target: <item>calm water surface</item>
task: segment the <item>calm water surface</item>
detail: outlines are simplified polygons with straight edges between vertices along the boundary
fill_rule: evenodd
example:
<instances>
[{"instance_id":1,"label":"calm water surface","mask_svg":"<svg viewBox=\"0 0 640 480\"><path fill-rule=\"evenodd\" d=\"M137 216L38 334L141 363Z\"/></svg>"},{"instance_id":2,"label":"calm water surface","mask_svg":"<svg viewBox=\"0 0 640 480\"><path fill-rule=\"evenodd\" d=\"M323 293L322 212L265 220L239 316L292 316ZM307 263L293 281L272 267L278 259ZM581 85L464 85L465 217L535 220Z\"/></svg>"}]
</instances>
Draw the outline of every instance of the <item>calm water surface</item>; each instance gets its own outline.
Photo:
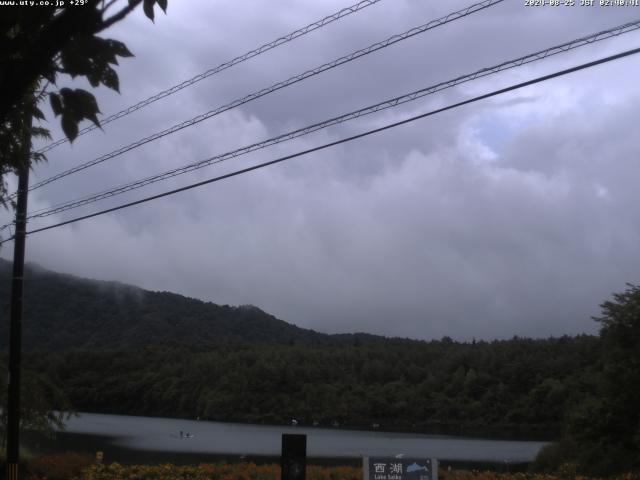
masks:
<instances>
[{"instance_id":1,"label":"calm water surface","mask_svg":"<svg viewBox=\"0 0 640 480\"><path fill-rule=\"evenodd\" d=\"M463 437L360 431L321 428L251 425L189 420L84 413L67 421L66 431L72 434L96 435L109 438L111 444L120 448L164 452L213 454L222 455L252 455L275 456L280 455L281 437L283 433L307 434L307 451L309 457L330 457L393 456L401 453L410 456L425 456L443 459L497 462L531 462L545 442L472 439ZM191 434L192 438L180 438L179 431Z\"/></svg>"}]
</instances>

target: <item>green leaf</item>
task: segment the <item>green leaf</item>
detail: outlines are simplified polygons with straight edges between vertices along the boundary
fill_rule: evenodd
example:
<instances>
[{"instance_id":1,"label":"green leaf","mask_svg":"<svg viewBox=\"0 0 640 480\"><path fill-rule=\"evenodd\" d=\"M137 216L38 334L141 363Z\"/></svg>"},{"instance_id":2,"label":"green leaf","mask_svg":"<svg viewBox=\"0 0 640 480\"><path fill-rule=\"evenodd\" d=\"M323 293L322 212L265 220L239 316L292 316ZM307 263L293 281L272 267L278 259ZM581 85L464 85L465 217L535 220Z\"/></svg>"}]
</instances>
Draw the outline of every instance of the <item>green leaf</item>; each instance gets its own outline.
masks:
<instances>
[{"instance_id":1,"label":"green leaf","mask_svg":"<svg viewBox=\"0 0 640 480\"><path fill-rule=\"evenodd\" d=\"M86 73L87 80L88 80L92 87L98 87L100 82L100 75L95 71L91 71Z\"/></svg>"},{"instance_id":2,"label":"green leaf","mask_svg":"<svg viewBox=\"0 0 640 480\"><path fill-rule=\"evenodd\" d=\"M124 43L114 40L107 40L108 43L115 55L122 57L132 57L134 56L127 47Z\"/></svg>"},{"instance_id":3,"label":"green leaf","mask_svg":"<svg viewBox=\"0 0 640 480\"><path fill-rule=\"evenodd\" d=\"M52 110L54 113L56 117L60 115L61 114L63 109L60 95L56 94L58 93L51 93L49 94L49 98Z\"/></svg>"},{"instance_id":4,"label":"green leaf","mask_svg":"<svg viewBox=\"0 0 640 480\"><path fill-rule=\"evenodd\" d=\"M90 41L91 37L83 36L80 38L75 38L60 52L60 59L64 72L69 74L72 78L81 75L85 75L91 68L91 51L92 46Z\"/></svg>"},{"instance_id":5,"label":"green leaf","mask_svg":"<svg viewBox=\"0 0 640 480\"><path fill-rule=\"evenodd\" d=\"M51 139L51 136L49 130L42 127L32 127L31 132L32 137L44 138L45 139Z\"/></svg>"},{"instance_id":6,"label":"green leaf","mask_svg":"<svg viewBox=\"0 0 640 480\"><path fill-rule=\"evenodd\" d=\"M33 112L32 113L34 118L41 120L45 120L45 117L43 113L39 108L34 106L33 108Z\"/></svg>"},{"instance_id":7,"label":"green leaf","mask_svg":"<svg viewBox=\"0 0 640 480\"><path fill-rule=\"evenodd\" d=\"M167 4L167 0L157 0L157 3L166 15Z\"/></svg>"},{"instance_id":8,"label":"green leaf","mask_svg":"<svg viewBox=\"0 0 640 480\"><path fill-rule=\"evenodd\" d=\"M100 113L95 97L88 91L81 89L72 90L68 88L63 88L60 92L64 103L63 120L65 116L74 120L76 124L85 119L89 119L99 127L101 127L96 113ZM63 130L65 129L63 123Z\"/></svg>"},{"instance_id":9,"label":"green leaf","mask_svg":"<svg viewBox=\"0 0 640 480\"><path fill-rule=\"evenodd\" d=\"M77 137L78 131L78 124L76 120L72 116L69 112L65 111L62 115L61 125L64 132L66 136L71 143Z\"/></svg>"},{"instance_id":10,"label":"green leaf","mask_svg":"<svg viewBox=\"0 0 640 480\"><path fill-rule=\"evenodd\" d=\"M144 0L143 5L143 9L146 16L153 22L154 20L154 8L155 0Z\"/></svg>"},{"instance_id":11,"label":"green leaf","mask_svg":"<svg viewBox=\"0 0 640 480\"><path fill-rule=\"evenodd\" d=\"M119 79L117 74L113 68L107 67L102 73L101 79L100 79L103 84L107 87L118 92L119 92Z\"/></svg>"},{"instance_id":12,"label":"green leaf","mask_svg":"<svg viewBox=\"0 0 640 480\"><path fill-rule=\"evenodd\" d=\"M46 156L42 153L38 152L32 152L31 155L32 163L35 163L45 161L47 160Z\"/></svg>"},{"instance_id":13,"label":"green leaf","mask_svg":"<svg viewBox=\"0 0 640 480\"><path fill-rule=\"evenodd\" d=\"M73 91L73 99L74 105L81 116L81 118L86 118L90 120L99 127L100 125L96 114L100 112L95 97L90 93L82 89L77 89Z\"/></svg>"},{"instance_id":14,"label":"green leaf","mask_svg":"<svg viewBox=\"0 0 640 480\"><path fill-rule=\"evenodd\" d=\"M111 46L110 41L99 37L93 37L92 42L90 55L92 59L95 63L112 63L117 64L116 53Z\"/></svg>"}]
</instances>

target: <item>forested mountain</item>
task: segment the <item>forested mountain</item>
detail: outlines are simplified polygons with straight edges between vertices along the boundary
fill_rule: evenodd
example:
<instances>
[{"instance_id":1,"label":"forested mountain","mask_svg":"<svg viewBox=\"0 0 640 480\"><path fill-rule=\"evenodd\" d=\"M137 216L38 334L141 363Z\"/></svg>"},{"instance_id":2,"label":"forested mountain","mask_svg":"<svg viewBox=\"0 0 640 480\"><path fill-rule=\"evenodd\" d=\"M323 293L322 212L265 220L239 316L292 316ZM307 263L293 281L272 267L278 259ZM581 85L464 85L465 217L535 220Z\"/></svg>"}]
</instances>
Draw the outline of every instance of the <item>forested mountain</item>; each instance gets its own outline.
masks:
<instances>
[{"instance_id":1,"label":"forested mountain","mask_svg":"<svg viewBox=\"0 0 640 480\"><path fill-rule=\"evenodd\" d=\"M333 425L415 431L537 435L563 439L545 449L537 461L543 469L574 461L584 472L617 472L640 466L639 394L640 390L640 287L632 286L603 304L600 336L460 342L447 339L428 341L393 339L364 334L328 335L290 325L254 307L221 306L166 292L153 292L117 283L88 280L51 272L32 266L27 269L24 332L27 353L24 358L24 400L35 414L70 408L83 411L264 423L288 423L293 417L303 424ZM10 263L0 260L0 300L3 311L8 312ZM8 321L0 322L0 340L5 348ZM5 371L6 353L0 353L0 375ZM0 383L0 400L7 394Z\"/></svg>"},{"instance_id":2,"label":"forested mountain","mask_svg":"<svg viewBox=\"0 0 640 480\"><path fill-rule=\"evenodd\" d=\"M52 272L29 265L25 276L25 317L23 326L25 349L38 352L25 358L25 366L58 385L76 410L256 422L286 422L295 416L300 422L368 426L374 423L397 429L518 427L535 428L546 434L557 433L568 405L581 393L599 356L599 339L588 336L544 340L514 339L505 341L460 343L447 339L429 342L384 338L371 335L328 335L290 325L254 307L221 306L166 292L153 292L114 282L95 281ZM4 311L8 311L10 262L0 261L0 299ZM0 322L0 338L6 339L8 322Z\"/></svg>"},{"instance_id":3,"label":"forested mountain","mask_svg":"<svg viewBox=\"0 0 640 480\"><path fill-rule=\"evenodd\" d=\"M162 416L259 423L289 423L293 417L303 424L365 428L390 430L535 436L561 439L542 450L535 468L552 470L563 464L577 465L580 471L598 475L640 467L640 315L640 287L629 285L627 290L602 304L601 335L538 339L513 338L509 340L456 342L449 338L430 341L394 339L365 334L329 335L296 327L251 306L239 307L221 306L166 292L152 292L118 283L88 280L31 267L27 268L24 331L25 342L23 399L34 420L48 418L49 412L72 408L79 411ZM0 300L3 311L8 312L10 263L0 260ZM0 322L0 340L6 349L8 321ZM6 352L0 352L0 376L6 373ZM0 400L7 394L0 384Z\"/></svg>"},{"instance_id":4,"label":"forested mountain","mask_svg":"<svg viewBox=\"0 0 640 480\"><path fill-rule=\"evenodd\" d=\"M71 348L122 348L146 345L171 344L196 345L242 343L323 345L345 343L352 343L355 339L371 341L377 337L365 334L345 335L328 335L301 328L278 319L253 306L222 306L167 292L154 292L116 282L90 280L49 271L34 265L27 265L25 277L25 294L23 332L25 349L63 350ZM11 263L0 258L0 311L9 314ZM7 349L8 322L4 321L0 323L0 349Z\"/></svg>"},{"instance_id":5,"label":"forested mountain","mask_svg":"<svg viewBox=\"0 0 640 480\"><path fill-rule=\"evenodd\" d=\"M291 346L265 345L195 348L162 346L133 350L107 351L76 351L31 355L24 361L32 369L61 386L73 405L81 411L179 417L262 423L288 423L293 417L302 423L328 425L336 421L343 426L369 427L376 422L384 429L505 433L519 431L529 436L535 433L548 437L558 434L564 415L584 394L596 365L600 344L595 336L541 340L519 339L489 342L459 343L448 340L425 342L393 339L350 346Z\"/></svg>"},{"instance_id":6,"label":"forested mountain","mask_svg":"<svg viewBox=\"0 0 640 480\"><path fill-rule=\"evenodd\" d=\"M29 266L25 276L25 302L24 339L27 349L38 352L25 358L25 366L58 385L76 410L256 422L288 422L293 416L302 422L338 423L354 426L369 426L374 423L397 429L524 427L530 432L533 427L546 434L557 433L567 408L583 392L599 357L599 338L587 336L544 340L514 339L505 341L460 343L447 339L429 342L383 338L370 335L328 335L290 325L254 307L221 306L166 292L153 292L118 283L89 280ZM4 311L8 311L10 264L0 260L0 297ZM7 322L0 322L0 338L7 339Z\"/></svg>"}]
</instances>

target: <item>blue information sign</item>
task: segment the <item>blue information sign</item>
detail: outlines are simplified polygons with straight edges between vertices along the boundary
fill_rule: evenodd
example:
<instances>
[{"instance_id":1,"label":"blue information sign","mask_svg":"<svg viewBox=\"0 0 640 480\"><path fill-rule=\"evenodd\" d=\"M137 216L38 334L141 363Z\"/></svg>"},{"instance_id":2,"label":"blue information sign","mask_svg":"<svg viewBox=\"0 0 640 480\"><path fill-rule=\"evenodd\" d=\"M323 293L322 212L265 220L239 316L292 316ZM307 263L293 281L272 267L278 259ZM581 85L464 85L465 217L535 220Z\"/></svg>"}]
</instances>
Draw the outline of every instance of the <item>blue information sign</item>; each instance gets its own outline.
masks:
<instances>
[{"instance_id":1,"label":"blue information sign","mask_svg":"<svg viewBox=\"0 0 640 480\"><path fill-rule=\"evenodd\" d=\"M437 459L407 457L397 458L398 457L363 457L363 480L437 480Z\"/></svg>"}]
</instances>

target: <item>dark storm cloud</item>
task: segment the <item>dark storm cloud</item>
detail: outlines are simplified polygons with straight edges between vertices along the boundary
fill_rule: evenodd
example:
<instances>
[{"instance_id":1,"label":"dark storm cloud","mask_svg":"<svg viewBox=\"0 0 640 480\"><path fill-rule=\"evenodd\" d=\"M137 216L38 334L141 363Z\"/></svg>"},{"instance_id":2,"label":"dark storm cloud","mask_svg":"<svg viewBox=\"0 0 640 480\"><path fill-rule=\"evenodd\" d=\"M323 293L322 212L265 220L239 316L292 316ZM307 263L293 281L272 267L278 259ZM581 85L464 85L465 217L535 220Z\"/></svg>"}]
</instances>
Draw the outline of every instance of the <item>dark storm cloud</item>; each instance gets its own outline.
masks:
<instances>
[{"instance_id":1,"label":"dark storm cloud","mask_svg":"<svg viewBox=\"0 0 640 480\"><path fill-rule=\"evenodd\" d=\"M252 303L292 323L324 331L361 331L424 338L446 335L465 339L592 332L598 304L611 293L638 279L640 227L633 206L639 203L636 185L638 140L632 130L640 96L635 83L636 57L447 113L270 168L113 215L39 234L29 238L28 257L46 267L96 278L115 279L153 289L166 289L221 303ZM612 26L636 17L640 10L619 8L526 8L520 0L508 0L498 6L373 54L141 148L111 162L33 193L32 210L193 161ZM419 2L386 0L360 13L207 80L88 136L50 153L50 162L35 169L38 180L315 66L469 4L462 1ZM102 112L110 113L347 5L343 2L254 2L170 2L169 13L152 25L139 14L118 25L109 36L125 39L137 57L123 62L121 73L122 95L99 91ZM453 89L414 103L163 183L104 204L112 205L330 141L638 44L639 35L632 34Z\"/></svg>"}]
</instances>

